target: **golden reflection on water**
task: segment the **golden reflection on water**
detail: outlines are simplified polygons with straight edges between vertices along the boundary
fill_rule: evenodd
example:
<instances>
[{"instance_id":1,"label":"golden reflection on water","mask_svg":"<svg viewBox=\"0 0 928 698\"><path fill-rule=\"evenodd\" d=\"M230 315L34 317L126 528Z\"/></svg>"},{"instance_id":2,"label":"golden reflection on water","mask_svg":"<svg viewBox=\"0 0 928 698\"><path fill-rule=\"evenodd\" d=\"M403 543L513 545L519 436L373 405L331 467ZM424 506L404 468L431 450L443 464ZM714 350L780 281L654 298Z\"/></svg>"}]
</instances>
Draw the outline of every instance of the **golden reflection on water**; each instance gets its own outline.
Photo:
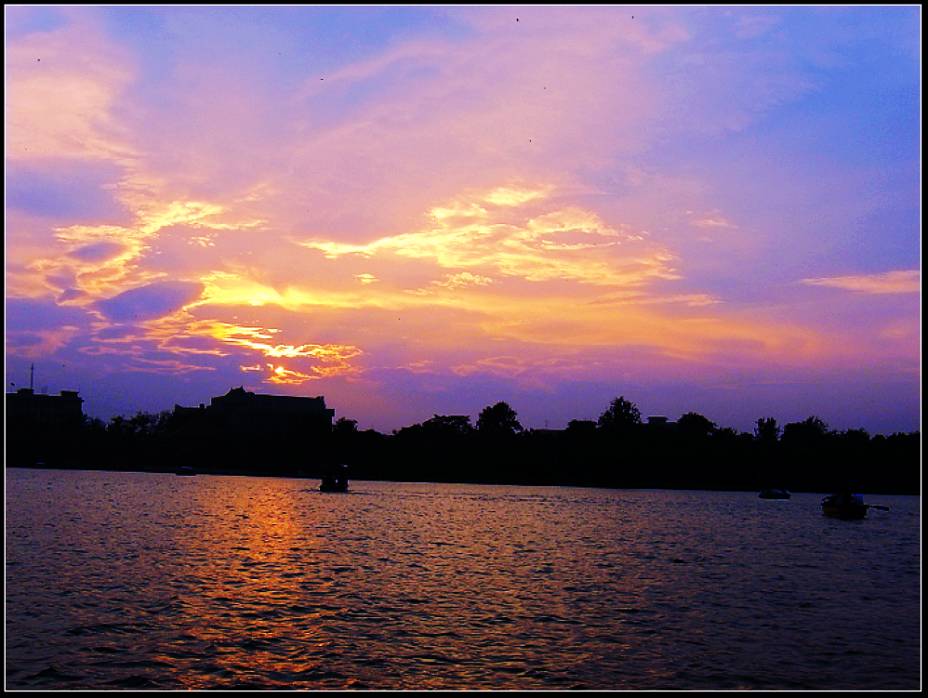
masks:
<instances>
[{"instance_id":1,"label":"golden reflection on water","mask_svg":"<svg viewBox=\"0 0 928 698\"><path fill-rule=\"evenodd\" d=\"M320 667L321 660L313 657L332 643L320 638L321 621L335 612L330 609L288 602L302 598L305 588L323 596L332 588L333 580L320 575L319 538L313 531L332 524L331 512L321 509L310 513L297 505L295 488L274 488L273 497L261 492L260 481L257 488L226 487L220 496L197 496L200 524L194 535L178 528L166 528L178 555L192 576L184 602L184 616L177 621L190 642L215 649L212 673L237 678L312 673ZM177 674L185 688L204 688L215 684L215 675ZM292 646L305 648L306 656L283 654L272 647L283 636Z\"/></svg>"},{"instance_id":2,"label":"golden reflection on water","mask_svg":"<svg viewBox=\"0 0 928 698\"><path fill-rule=\"evenodd\" d=\"M26 473L10 501L8 541L8 668L11 687L122 688L687 688L885 686L917 681L918 604L918 503L908 513L853 529L821 518L814 495L808 495L813 516L800 526L804 496L774 510L746 493L681 493L354 482L351 495L320 494L315 481L200 476L193 478L125 473ZM888 633L860 623L875 614L894 628ZM834 584L836 570L848 584ZM880 564L879 578L866 571Z\"/></svg>"}]
</instances>

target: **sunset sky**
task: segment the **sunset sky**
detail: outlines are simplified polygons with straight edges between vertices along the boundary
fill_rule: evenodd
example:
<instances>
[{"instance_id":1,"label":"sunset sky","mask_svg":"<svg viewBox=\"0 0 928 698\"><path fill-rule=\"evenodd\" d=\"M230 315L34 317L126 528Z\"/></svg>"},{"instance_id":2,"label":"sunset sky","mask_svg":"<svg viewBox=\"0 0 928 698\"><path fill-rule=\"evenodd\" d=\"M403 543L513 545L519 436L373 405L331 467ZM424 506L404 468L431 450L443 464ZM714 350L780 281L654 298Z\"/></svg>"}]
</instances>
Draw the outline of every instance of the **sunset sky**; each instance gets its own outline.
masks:
<instances>
[{"instance_id":1,"label":"sunset sky","mask_svg":"<svg viewBox=\"0 0 928 698\"><path fill-rule=\"evenodd\" d=\"M525 426L560 428L571 418L596 418L618 394L637 402L644 417L698 411L721 425L750 430L757 417L774 416L782 424L816 414L835 428L863 427L875 433L917 429L920 422L920 9L916 7L341 7L7 7L5 45L6 389L26 386L34 362L37 388L80 390L86 414L99 417L199 404L240 385L257 392L323 396L339 416L385 431L442 414L471 414L501 399L511 403Z\"/></svg>"}]
</instances>

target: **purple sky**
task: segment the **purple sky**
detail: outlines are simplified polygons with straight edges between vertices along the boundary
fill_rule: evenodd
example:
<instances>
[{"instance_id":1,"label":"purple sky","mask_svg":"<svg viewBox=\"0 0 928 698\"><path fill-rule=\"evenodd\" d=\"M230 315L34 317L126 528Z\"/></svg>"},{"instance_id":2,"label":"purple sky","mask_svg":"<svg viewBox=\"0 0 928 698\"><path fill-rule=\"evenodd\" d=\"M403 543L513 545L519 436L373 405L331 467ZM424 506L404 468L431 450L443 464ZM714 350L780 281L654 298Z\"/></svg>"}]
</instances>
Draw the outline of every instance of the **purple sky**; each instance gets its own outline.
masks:
<instances>
[{"instance_id":1,"label":"purple sky","mask_svg":"<svg viewBox=\"0 0 928 698\"><path fill-rule=\"evenodd\" d=\"M324 396L336 413L384 431L443 413L472 414L500 399L510 402L526 426L562 427L572 418L594 418L619 394L635 401L644 416L699 411L722 425L748 430L761 415L787 422L817 414L832 426L886 433L920 426L920 7L398 7L23 7L6 7L6 387L26 385L35 362L38 388L80 390L87 414L102 417L204 402L238 384L259 392Z\"/></svg>"}]
</instances>

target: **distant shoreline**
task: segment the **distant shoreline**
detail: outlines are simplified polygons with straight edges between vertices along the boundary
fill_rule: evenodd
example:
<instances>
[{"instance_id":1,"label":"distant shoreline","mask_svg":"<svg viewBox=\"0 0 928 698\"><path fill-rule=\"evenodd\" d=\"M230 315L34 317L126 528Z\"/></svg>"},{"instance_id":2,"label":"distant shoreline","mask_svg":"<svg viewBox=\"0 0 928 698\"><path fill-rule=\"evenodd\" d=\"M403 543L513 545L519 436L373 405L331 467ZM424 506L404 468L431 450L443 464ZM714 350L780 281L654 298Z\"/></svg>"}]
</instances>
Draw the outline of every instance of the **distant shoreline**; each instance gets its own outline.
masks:
<instances>
[{"instance_id":1,"label":"distant shoreline","mask_svg":"<svg viewBox=\"0 0 928 698\"><path fill-rule=\"evenodd\" d=\"M463 480L401 480L364 476L358 481L421 484L498 485L524 487L561 487L603 490L626 490L641 491L662 490L666 491L733 492L757 493L757 489L707 487L627 486L612 486L576 483L555 483ZM45 464L32 466L19 464L5 465L5 469L33 470L141 473L173 475L177 474L174 469L94 467L82 466L78 467L58 466ZM284 479L309 480L320 480L321 476L312 474L279 474L256 470L252 471L209 469L195 472L195 476L233 476ZM911 496L920 497L920 493L898 491L880 490L860 492L865 495ZM795 494L829 494L823 491L790 490Z\"/></svg>"},{"instance_id":2,"label":"distant shoreline","mask_svg":"<svg viewBox=\"0 0 928 698\"><path fill-rule=\"evenodd\" d=\"M483 409L474 425L468 415L439 415L388 434L357 428L357 421L342 417L337 420L322 396L310 398L256 394L239 387L198 407L175 406L174 411L114 418L108 424L82 416L78 394L65 392L59 397L36 395L27 388L8 395L6 463L26 467L174 473L180 470L212 474L320 478L342 463L353 480L492 484L759 492L765 489L785 489L798 492L834 492L847 489L857 492L918 494L922 491L920 432L872 436L863 429L833 430L817 416L780 426L774 418L758 418L754 434L721 427L700 413L687 412L674 421L665 416L649 416L644 422L636 405L622 397L615 398L597 420L570 420L566 429L524 429L511 406L502 401Z\"/></svg>"}]
</instances>

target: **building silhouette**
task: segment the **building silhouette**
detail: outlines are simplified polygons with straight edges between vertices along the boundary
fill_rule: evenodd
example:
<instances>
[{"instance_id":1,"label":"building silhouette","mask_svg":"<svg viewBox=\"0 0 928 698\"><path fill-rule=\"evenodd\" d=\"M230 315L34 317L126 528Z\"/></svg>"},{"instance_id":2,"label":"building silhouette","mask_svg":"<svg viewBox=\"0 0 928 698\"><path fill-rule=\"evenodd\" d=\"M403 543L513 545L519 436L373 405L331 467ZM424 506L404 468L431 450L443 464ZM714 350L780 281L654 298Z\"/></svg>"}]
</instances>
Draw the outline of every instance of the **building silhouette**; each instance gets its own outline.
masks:
<instances>
[{"instance_id":1,"label":"building silhouette","mask_svg":"<svg viewBox=\"0 0 928 698\"><path fill-rule=\"evenodd\" d=\"M79 397L77 391L62 390L59 395L37 394L30 388L21 388L15 392L6 394L7 426L8 430L22 429L41 432L56 432L62 429L72 429L80 427L84 419L82 408L83 399Z\"/></svg>"},{"instance_id":2,"label":"building silhouette","mask_svg":"<svg viewBox=\"0 0 928 698\"><path fill-rule=\"evenodd\" d=\"M216 414L231 415L247 415L253 418L296 419L322 423L331 426L335 410L326 408L324 396L310 397L267 395L252 393L241 387L231 389L226 395L211 398L210 409Z\"/></svg>"},{"instance_id":3,"label":"building silhouette","mask_svg":"<svg viewBox=\"0 0 928 698\"><path fill-rule=\"evenodd\" d=\"M258 394L246 390L240 386L223 395L212 398L209 405L200 404L197 408L175 405L172 415L172 430L179 456L203 463L212 463L218 467L235 465L242 467L249 464L261 469L265 464L277 463L293 465L323 460L327 457L335 410L326 407L324 396L305 397Z\"/></svg>"},{"instance_id":4,"label":"building silhouette","mask_svg":"<svg viewBox=\"0 0 928 698\"><path fill-rule=\"evenodd\" d=\"M38 394L31 388L21 388L14 393L6 393L7 458L13 463L33 464L52 459L57 460L67 455L73 440L84 424L83 401L76 391L62 390L59 395Z\"/></svg>"},{"instance_id":5,"label":"building silhouette","mask_svg":"<svg viewBox=\"0 0 928 698\"><path fill-rule=\"evenodd\" d=\"M198 407L185 407L175 404L174 415L181 419L204 417L215 423L247 430L262 429L295 428L313 431L331 431L335 410L326 408L324 396L308 397L257 394L240 387L232 389L224 395L212 398L208 407L201 403Z\"/></svg>"}]
</instances>

